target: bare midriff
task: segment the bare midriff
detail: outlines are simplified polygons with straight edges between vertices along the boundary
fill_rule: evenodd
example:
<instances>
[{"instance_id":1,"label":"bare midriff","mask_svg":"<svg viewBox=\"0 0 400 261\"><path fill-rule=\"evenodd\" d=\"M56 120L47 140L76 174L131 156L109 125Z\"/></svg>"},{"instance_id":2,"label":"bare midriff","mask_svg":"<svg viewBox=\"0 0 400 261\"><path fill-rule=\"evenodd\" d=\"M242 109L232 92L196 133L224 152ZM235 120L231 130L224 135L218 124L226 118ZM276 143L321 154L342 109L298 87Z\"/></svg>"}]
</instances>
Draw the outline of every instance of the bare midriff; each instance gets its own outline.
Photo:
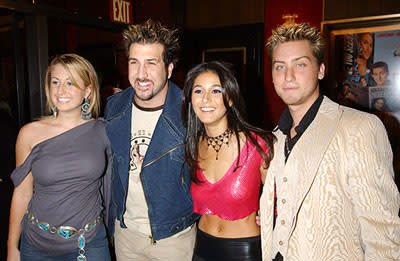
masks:
<instances>
[{"instance_id":1,"label":"bare midriff","mask_svg":"<svg viewBox=\"0 0 400 261\"><path fill-rule=\"evenodd\" d=\"M244 218L232 221L222 219L215 215L202 215L199 221L198 228L202 231L215 237L224 238L240 238L251 237L260 235L260 227L256 223L256 212L253 212L248 216Z\"/></svg>"}]
</instances>

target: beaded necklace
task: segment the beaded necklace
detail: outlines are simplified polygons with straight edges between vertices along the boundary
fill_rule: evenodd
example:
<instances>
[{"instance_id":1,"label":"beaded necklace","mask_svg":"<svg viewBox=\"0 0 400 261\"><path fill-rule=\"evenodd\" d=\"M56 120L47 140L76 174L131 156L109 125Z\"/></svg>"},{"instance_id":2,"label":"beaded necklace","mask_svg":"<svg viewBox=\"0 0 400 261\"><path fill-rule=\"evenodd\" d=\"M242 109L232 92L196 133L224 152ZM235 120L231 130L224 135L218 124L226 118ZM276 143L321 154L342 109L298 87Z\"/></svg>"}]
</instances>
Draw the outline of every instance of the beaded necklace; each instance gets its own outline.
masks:
<instances>
[{"instance_id":1,"label":"beaded necklace","mask_svg":"<svg viewBox=\"0 0 400 261\"><path fill-rule=\"evenodd\" d=\"M226 129L222 134L214 137L211 137L206 134L205 133L205 138L207 141L207 145L208 147L212 147L216 152L216 160L218 160L218 153L220 150L223 144L229 145L229 138L232 133L233 132L229 129Z\"/></svg>"}]
</instances>

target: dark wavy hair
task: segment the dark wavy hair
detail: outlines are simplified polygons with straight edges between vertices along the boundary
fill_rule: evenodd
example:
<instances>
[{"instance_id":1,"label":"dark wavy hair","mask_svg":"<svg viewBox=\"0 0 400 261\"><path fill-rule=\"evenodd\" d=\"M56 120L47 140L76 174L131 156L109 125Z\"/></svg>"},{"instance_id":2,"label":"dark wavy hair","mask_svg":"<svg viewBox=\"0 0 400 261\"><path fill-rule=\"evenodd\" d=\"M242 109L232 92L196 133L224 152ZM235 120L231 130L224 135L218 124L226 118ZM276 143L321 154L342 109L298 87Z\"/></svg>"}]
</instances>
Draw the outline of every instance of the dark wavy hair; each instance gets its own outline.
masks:
<instances>
[{"instance_id":1,"label":"dark wavy hair","mask_svg":"<svg viewBox=\"0 0 400 261\"><path fill-rule=\"evenodd\" d=\"M240 143L239 132L244 132L246 139L250 139L251 143L255 145L258 152L262 155L267 167L268 167L273 155L273 143L275 139L273 134L248 124L243 117L245 110L244 102L240 92L239 86L232 72L222 63L217 61L213 61L200 64L191 69L187 74L184 85L182 107L182 118L184 126L187 128L187 134L185 140L185 159L187 163L192 181L199 183L196 174L198 158L198 147L200 139L204 138L206 134L204 126L195 113L191 102L193 85L196 78L201 74L207 72L212 72L218 75L222 88L222 93L223 101L227 111L226 113L227 117L228 127L236 137L239 154L240 154ZM252 132L260 136L265 142L268 148L268 153L266 154L251 133ZM238 168L239 161L237 161L234 172ZM231 102L231 107L228 103Z\"/></svg>"},{"instance_id":2,"label":"dark wavy hair","mask_svg":"<svg viewBox=\"0 0 400 261\"><path fill-rule=\"evenodd\" d=\"M163 59L166 69L171 62L175 67L179 58L179 53L180 49L179 40L178 29L170 29L164 26L160 22L156 22L150 19L142 24L131 25L122 33L124 40L126 53L129 57L129 50L130 46L134 43L145 44L151 44L158 43L164 46Z\"/></svg>"},{"instance_id":3,"label":"dark wavy hair","mask_svg":"<svg viewBox=\"0 0 400 261\"><path fill-rule=\"evenodd\" d=\"M362 46L361 48L362 37L365 35L369 35L372 39L372 51L370 56L366 61L366 65L367 69L371 70L372 73L373 58L374 56L374 44L375 40L374 33L366 32L368 33L362 33L358 35L358 38L355 45L357 49L356 52L357 55L356 55L354 59L357 57L364 59L362 56Z\"/></svg>"}]
</instances>

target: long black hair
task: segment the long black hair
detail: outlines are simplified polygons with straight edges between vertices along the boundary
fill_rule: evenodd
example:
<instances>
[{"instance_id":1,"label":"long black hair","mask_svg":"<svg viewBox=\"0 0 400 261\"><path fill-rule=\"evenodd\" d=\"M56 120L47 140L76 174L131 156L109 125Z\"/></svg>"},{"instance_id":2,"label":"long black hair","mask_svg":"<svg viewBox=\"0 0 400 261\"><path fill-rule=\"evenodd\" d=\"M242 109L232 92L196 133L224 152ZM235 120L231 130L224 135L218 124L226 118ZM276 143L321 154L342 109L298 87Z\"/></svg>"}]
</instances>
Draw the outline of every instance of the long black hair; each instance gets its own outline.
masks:
<instances>
[{"instance_id":1,"label":"long black hair","mask_svg":"<svg viewBox=\"0 0 400 261\"><path fill-rule=\"evenodd\" d=\"M244 132L246 139L250 139L251 143L256 146L257 151L262 155L267 167L268 167L273 155L273 143L275 139L272 133L253 126L247 123L243 117L245 115L245 105L236 79L233 74L226 65L217 61L213 61L200 64L191 69L187 74L184 85L182 105L182 117L183 123L187 130L185 141L185 159L188 165L192 181L198 183L199 181L196 176L198 157L198 147L200 139L205 137L206 134L204 126L195 113L191 102L193 85L196 78L201 74L207 72L213 72L218 76L222 87L222 95L227 117L228 125L228 129L231 130L236 137L239 153L240 155L240 143L239 132ZM268 148L267 155L262 149L251 132L255 133L264 140ZM238 167L239 161L237 161L236 168Z\"/></svg>"},{"instance_id":2,"label":"long black hair","mask_svg":"<svg viewBox=\"0 0 400 261\"><path fill-rule=\"evenodd\" d=\"M372 69L374 53L374 44L375 40L374 33L366 32L368 33L362 33L358 35L359 39L358 37L356 44L357 50L356 49L357 56L355 57L358 57L362 59L364 59L364 57L362 55L362 38L364 35L368 35L371 37L372 41L372 48L370 57L366 60L366 69L371 71L369 72L372 73Z\"/></svg>"}]
</instances>

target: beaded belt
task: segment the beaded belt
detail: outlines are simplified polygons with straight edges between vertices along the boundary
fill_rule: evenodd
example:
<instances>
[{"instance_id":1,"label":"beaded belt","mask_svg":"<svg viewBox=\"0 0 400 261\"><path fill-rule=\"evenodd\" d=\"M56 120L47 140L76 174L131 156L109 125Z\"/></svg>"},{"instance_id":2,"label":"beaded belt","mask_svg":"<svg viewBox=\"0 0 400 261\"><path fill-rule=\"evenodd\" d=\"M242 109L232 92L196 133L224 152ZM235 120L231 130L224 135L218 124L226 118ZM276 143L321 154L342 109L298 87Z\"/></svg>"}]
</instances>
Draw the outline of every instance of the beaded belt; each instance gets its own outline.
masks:
<instances>
[{"instance_id":1,"label":"beaded belt","mask_svg":"<svg viewBox=\"0 0 400 261\"><path fill-rule=\"evenodd\" d=\"M83 228L79 229L69 226L58 226L60 227L51 226L46 222L42 222L35 218L32 212L27 212L26 217L27 221L38 226L41 230L46 231L52 234L57 234L64 239L68 239L73 237L79 235L78 241L79 255L77 258L77 261L86 261L85 250L84 251L85 243L85 236L84 238L85 233L93 229L97 224L101 223L101 217L99 216L92 222L87 223Z\"/></svg>"}]
</instances>

